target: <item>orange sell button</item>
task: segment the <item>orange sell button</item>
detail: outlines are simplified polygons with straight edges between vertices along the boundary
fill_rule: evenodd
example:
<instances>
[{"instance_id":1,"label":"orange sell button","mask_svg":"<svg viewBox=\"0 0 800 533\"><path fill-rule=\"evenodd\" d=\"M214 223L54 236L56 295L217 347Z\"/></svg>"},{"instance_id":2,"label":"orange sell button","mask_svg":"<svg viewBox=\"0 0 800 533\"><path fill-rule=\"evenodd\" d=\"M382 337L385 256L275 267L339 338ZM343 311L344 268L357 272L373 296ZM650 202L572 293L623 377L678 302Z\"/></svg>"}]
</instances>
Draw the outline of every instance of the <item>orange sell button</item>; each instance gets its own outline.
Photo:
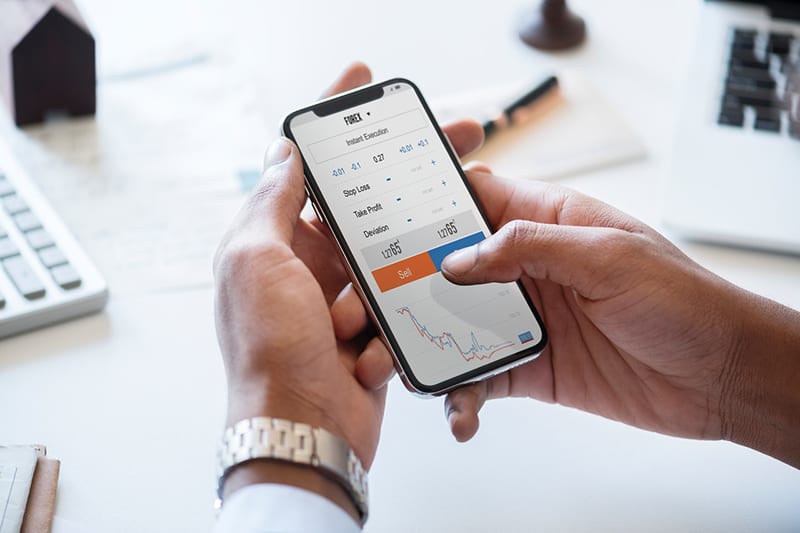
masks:
<instances>
[{"instance_id":1,"label":"orange sell button","mask_svg":"<svg viewBox=\"0 0 800 533\"><path fill-rule=\"evenodd\" d=\"M426 252L378 269L372 272L373 275L381 291L385 292L398 287L434 274L437 272L435 266L428 253Z\"/></svg>"}]
</instances>

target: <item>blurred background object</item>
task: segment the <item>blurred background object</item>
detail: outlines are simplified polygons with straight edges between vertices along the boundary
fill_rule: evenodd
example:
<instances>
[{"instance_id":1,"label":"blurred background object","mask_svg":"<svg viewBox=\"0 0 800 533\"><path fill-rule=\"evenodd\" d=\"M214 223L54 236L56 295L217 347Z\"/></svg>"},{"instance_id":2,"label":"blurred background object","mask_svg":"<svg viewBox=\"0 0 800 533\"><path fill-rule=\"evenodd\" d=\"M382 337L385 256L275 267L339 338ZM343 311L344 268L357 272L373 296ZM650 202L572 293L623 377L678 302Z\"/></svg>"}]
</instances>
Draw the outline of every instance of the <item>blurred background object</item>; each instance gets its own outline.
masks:
<instances>
[{"instance_id":1,"label":"blurred background object","mask_svg":"<svg viewBox=\"0 0 800 533\"><path fill-rule=\"evenodd\" d=\"M18 126L42 122L52 113L64 113L75 116L95 114L96 104L95 41L73 0L5 0L0 3L0 90Z\"/></svg>"},{"instance_id":2,"label":"blurred background object","mask_svg":"<svg viewBox=\"0 0 800 533\"><path fill-rule=\"evenodd\" d=\"M586 34L586 26L584 20L571 11L564 0L543 0L538 9L534 11L532 15L525 19L520 30L520 38L527 44L535 48L545 50L563 50L577 46L585 40Z\"/></svg>"}]
</instances>

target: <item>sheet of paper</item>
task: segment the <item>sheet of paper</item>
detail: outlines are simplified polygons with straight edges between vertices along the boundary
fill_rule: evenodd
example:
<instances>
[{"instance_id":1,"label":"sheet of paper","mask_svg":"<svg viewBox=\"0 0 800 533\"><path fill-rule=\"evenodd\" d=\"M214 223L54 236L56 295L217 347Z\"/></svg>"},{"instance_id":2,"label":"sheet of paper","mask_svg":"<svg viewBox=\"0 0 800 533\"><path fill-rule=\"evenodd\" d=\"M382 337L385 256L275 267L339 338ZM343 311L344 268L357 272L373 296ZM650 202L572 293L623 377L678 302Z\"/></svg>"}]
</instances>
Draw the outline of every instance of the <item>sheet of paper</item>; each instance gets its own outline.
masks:
<instances>
[{"instance_id":1,"label":"sheet of paper","mask_svg":"<svg viewBox=\"0 0 800 533\"><path fill-rule=\"evenodd\" d=\"M19 533L26 505L37 460L37 452L33 447L20 446L6 447L0 446L0 533Z\"/></svg>"},{"instance_id":2,"label":"sheet of paper","mask_svg":"<svg viewBox=\"0 0 800 533\"><path fill-rule=\"evenodd\" d=\"M493 135L480 150L470 155L465 161L478 160L488 163L496 174L508 177L546 180L567 176L644 157L646 152L643 144L619 114L578 73L566 72L558 75L561 93L560 101L532 120ZM434 102L432 106L439 120L443 122L468 117L483 121L496 117L504 106L532 88L535 81L494 88L454 96Z\"/></svg>"},{"instance_id":3,"label":"sheet of paper","mask_svg":"<svg viewBox=\"0 0 800 533\"><path fill-rule=\"evenodd\" d=\"M259 167L271 130L257 108L254 90L231 73L223 61L208 60L161 72L102 82L98 87L98 113L94 118L64 120L9 133L29 172L106 277L112 294L170 290L209 284L212 280L212 259L218 243L245 197L238 173L243 164Z\"/></svg>"}]
</instances>

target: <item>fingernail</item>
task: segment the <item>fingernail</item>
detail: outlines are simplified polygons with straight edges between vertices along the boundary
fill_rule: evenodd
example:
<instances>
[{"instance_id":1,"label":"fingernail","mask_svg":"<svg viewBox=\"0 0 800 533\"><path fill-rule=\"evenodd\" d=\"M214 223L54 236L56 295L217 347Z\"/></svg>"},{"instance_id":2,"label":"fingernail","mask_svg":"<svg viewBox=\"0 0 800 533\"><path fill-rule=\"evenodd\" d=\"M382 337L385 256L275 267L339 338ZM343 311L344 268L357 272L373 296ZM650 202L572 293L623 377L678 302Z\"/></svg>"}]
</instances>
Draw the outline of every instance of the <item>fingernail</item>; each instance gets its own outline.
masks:
<instances>
[{"instance_id":1,"label":"fingernail","mask_svg":"<svg viewBox=\"0 0 800 533\"><path fill-rule=\"evenodd\" d=\"M291 153L291 146L284 138L278 138L269 146L266 157L266 162L267 166L272 166L277 165L287 160Z\"/></svg>"},{"instance_id":2,"label":"fingernail","mask_svg":"<svg viewBox=\"0 0 800 533\"><path fill-rule=\"evenodd\" d=\"M447 256L442 263L442 268L452 274L459 275L464 274L472 270L475 265L477 259L476 246L472 246L457 251Z\"/></svg>"}]
</instances>

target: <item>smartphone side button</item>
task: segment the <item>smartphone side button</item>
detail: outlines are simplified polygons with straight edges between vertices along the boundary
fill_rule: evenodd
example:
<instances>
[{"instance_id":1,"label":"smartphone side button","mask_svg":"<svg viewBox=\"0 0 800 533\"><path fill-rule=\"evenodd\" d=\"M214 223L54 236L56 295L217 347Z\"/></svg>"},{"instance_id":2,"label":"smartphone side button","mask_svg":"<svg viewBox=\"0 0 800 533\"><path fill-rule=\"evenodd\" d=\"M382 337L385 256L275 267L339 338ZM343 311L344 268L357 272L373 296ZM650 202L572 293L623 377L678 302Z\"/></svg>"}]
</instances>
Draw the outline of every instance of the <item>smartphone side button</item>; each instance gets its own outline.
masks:
<instances>
[{"instance_id":1,"label":"smartphone side button","mask_svg":"<svg viewBox=\"0 0 800 533\"><path fill-rule=\"evenodd\" d=\"M306 194L309 199L313 209L317 217L323 224L327 225L327 222L323 216L318 206L314 196L312 195L310 190L307 184L304 186Z\"/></svg>"},{"instance_id":2,"label":"smartphone side button","mask_svg":"<svg viewBox=\"0 0 800 533\"><path fill-rule=\"evenodd\" d=\"M311 204L314 211L317 217L323 224L327 225L327 223L325 219L317 205L315 201L314 202L312 198Z\"/></svg>"}]
</instances>

